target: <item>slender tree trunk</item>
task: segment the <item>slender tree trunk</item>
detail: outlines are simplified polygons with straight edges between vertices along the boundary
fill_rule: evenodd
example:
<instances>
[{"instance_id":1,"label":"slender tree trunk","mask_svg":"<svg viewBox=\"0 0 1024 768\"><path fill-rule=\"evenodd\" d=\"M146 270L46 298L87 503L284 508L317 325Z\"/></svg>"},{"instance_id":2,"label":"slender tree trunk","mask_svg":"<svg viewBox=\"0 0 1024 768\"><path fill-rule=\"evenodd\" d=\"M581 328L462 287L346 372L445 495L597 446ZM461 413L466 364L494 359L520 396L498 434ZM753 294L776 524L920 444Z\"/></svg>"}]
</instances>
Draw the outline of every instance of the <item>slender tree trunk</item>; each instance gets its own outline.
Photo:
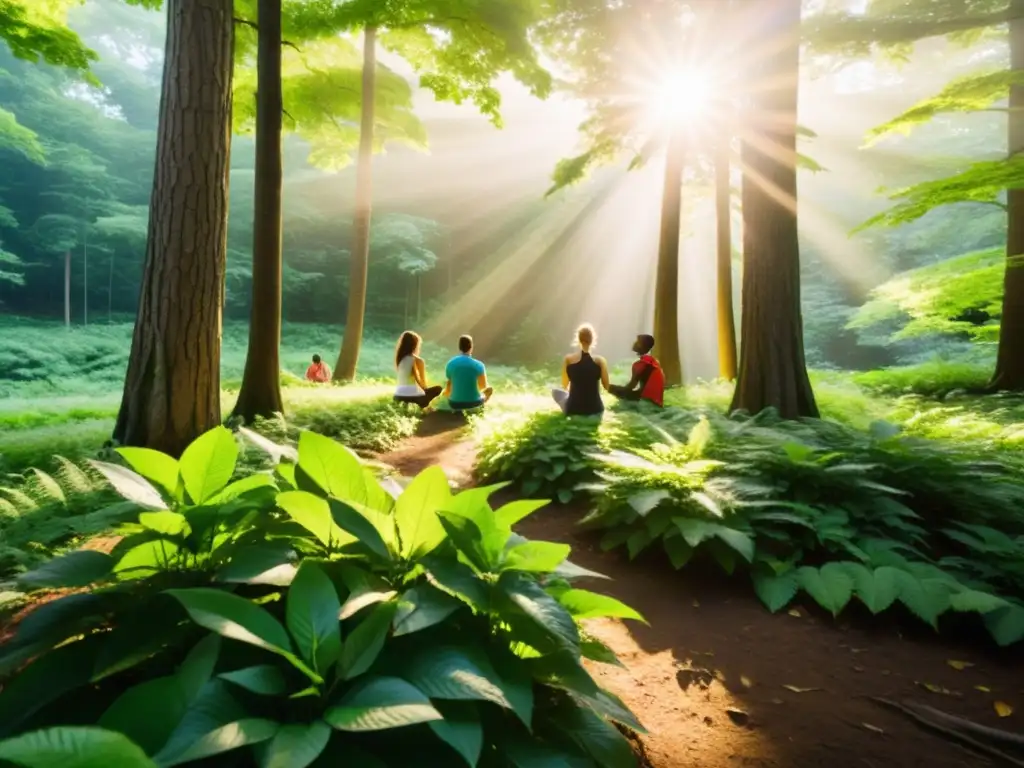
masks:
<instances>
[{"instance_id":1,"label":"slender tree trunk","mask_svg":"<svg viewBox=\"0 0 1024 768\"><path fill-rule=\"evenodd\" d=\"M71 320L71 252L69 250L65 252L64 267L64 318L66 328L70 328Z\"/></svg>"},{"instance_id":2,"label":"slender tree trunk","mask_svg":"<svg viewBox=\"0 0 1024 768\"><path fill-rule=\"evenodd\" d=\"M732 409L755 413L775 407L783 418L818 417L818 411L806 369L802 329L797 208L796 126L799 83L799 32L801 13L800 0L777 0L751 9L758 18L762 53L752 63L750 90L751 111L742 148L743 183L744 255L740 362Z\"/></svg>"},{"instance_id":3,"label":"slender tree trunk","mask_svg":"<svg viewBox=\"0 0 1024 768\"><path fill-rule=\"evenodd\" d=\"M334 380L348 382L355 378L363 331L367 289L370 231L372 208L372 163L376 61L376 29L368 26L364 32L364 52L363 59L360 140L358 152L356 175L356 192L347 317L340 354L334 373Z\"/></svg>"},{"instance_id":4,"label":"slender tree trunk","mask_svg":"<svg viewBox=\"0 0 1024 768\"><path fill-rule=\"evenodd\" d=\"M232 0L167 0L167 33L153 189L150 206L145 267L123 397L114 436L121 444L149 447L177 456L200 434L220 424L220 355L226 250L234 33Z\"/></svg>"},{"instance_id":5,"label":"slender tree trunk","mask_svg":"<svg viewBox=\"0 0 1024 768\"><path fill-rule=\"evenodd\" d=\"M991 386L992 390L1024 391L1024 189L1009 189L1007 193L1008 214L1007 229L1007 263L1005 272L1000 334L996 367ZM1008 149L1011 156L1024 151L1024 85L1013 85L1010 89L1008 121ZM1011 71L1024 71L1024 18L1024 0L1012 0L1011 9L1017 18L1010 22L1010 45Z\"/></svg>"},{"instance_id":6,"label":"slender tree trunk","mask_svg":"<svg viewBox=\"0 0 1024 768\"><path fill-rule=\"evenodd\" d=\"M733 296L732 263L732 230L730 155L730 136L725 135L716 142L715 177L717 243L717 305L719 377L730 382L736 378L737 358Z\"/></svg>"},{"instance_id":7,"label":"slender tree trunk","mask_svg":"<svg viewBox=\"0 0 1024 768\"><path fill-rule=\"evenodd\" d=\"M233 414L250 423L258 416L267 417L284 411L280 385L280 345L282 314L282 186L283 174L282 141L281 0L258 0L258 78L256 126L254 232L252 277L252 299L248 348L242 384Z\"/></svg>"},{"instance_id":8,"label":"slender tree trunk","mask_svg":"<svg viewBox=\"0 0 1024 768\"><path fill-rule=\"evenodd\" d=\"M656 273L654 320L655 349L664 372L666 384L670 386L682 384L683 379L678 332L678 287L682 184L685 165L685 143L682 131L673 129L668 145L662 202L659 249Z\"/></svg>"}]
</instances>

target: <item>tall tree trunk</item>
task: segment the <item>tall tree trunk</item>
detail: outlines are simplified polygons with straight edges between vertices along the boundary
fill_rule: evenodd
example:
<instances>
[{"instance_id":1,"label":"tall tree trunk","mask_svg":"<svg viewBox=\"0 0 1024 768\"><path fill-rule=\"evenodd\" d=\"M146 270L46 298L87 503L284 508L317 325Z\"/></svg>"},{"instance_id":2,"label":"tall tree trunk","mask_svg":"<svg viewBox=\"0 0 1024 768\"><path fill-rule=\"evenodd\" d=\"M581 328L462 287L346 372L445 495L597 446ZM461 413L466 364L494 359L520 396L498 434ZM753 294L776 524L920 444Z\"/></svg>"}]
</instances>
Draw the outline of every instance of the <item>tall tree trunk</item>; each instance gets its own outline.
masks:
<instances>
[{"instance_id":1,"label":"tall tree trunk","mask_svg":"<svg viewBox=\"0 0 1024 768\"><path fill-rule=\"evenodd\" d=\"M1006 265L1000 334L996 367L991 387L995 390L1024 391L1024 189L1009 189L1007 193L1008 215L1007 228ZM1011 156L1024 151L1024 85L1012 85L1010 91L1008 121L1008 151ZM1011 8L1016 18L1009 24L1011 71L1024 71L1024 18L1024 0L1012 0Z\"/></svg>"},{"instance_id":2,"label":"tall tree trunk","mask_svg":"<svg viewBox=\"0 0 1024 768\"><path fill-rule=\"evenodd\" d=\"M280 350L282 299L282 182L283 178L282 135L283 99L281 77L281 0L258 0L258 76L255 159L255 189L251 316L247 356L242 383L233 414L250 423L258 416L268 417L284 411L280 385Z\"/></svg>"},{"instance_id":3,"label":"tall tree trunk","mask_svg":"<svg viewBox=\"0 0 1024 768\"><path fill-rule=\"evenodd\" d=\"M731 409L755 413L775 407L783 418L818 417L818 410L806 370L802 328L797 208L796 126L799 85L799 33L801 13L801 0L772 0L751 9L757 18L762 53L753 63L749 85L751 110L742 147L743 185L742 199L744 227L740 366Z\"/></svg>"},{"instance_id":4,"label":"tall tree trunk","mask_svg":"<svg viewBox=\"0 0 1024 768\"><path fill-rule=\"evenodd\" d=\"M348 382L355 378L363 331L367 289L370 231L372 208L372 161L376 72L376 29L368 26L364 32L360 137L357 161L355 210L353 232L353 245L351 252L350 281L346 324L340 353L334 373L334 380Z\"/></svg>"},{"instance_id":5,"label":"tall tree trunk","mask_svg":"<svg viewBox=\"0 0 1024 768\"><path fill-rule=\"evenodd\" d=\"M730 137L727 133L716 142L715 169L716 216L717 238L717 306L719 377L730 382L736 378L737 356L733 299L732 261L732 230L730 155Z\"/></svg>"},{"instance_id":6,"label":"tall tree trunk","mask_svg":"<svg viewBox=\"0 0 1024 768\"><path fill-rule=\"evenodd\" d=\"M88 326L88 228L86 225L83 243L83 324Z\"/></svg>"},{"instance_id":7,"label":"tall tree trunk","mask_svg":"<svg viewBox=\"0 0 1024 768\"><path fill-rule=\"evenodd\" d=\"M66 328L69 328L71 323L71 252L69 250L65 252L64 265L64 318Z\"/></svg>"},{"instance_id":8,"label":"tall tree trunk","mask_svg":"<svg viewBox=\"0 0 1024 768\"><path fill-rule=\"evenodd\" d=\"M220 400L220 356L226 249L234 35L232 0L167 0L167 32L154 177L143 279L123 397L113 437L124 445L149 447L177 456L197 436L221 423Z\"/></svg>"},{"instance_id":9,"label":"tall tree trunk","mask_svg":"<svg viewBox=\"0 0 1024 768\"><path fill-rule=\"evenodd\" d=\"M654 328L656 351L665 375L665 383L670 386L681 384L683 379L678 332L678 286L682 183L685 164L685 140L681 130L674 128L669 139L662 201L660 235L655 289Z\"/></svg>"}]
</instances>

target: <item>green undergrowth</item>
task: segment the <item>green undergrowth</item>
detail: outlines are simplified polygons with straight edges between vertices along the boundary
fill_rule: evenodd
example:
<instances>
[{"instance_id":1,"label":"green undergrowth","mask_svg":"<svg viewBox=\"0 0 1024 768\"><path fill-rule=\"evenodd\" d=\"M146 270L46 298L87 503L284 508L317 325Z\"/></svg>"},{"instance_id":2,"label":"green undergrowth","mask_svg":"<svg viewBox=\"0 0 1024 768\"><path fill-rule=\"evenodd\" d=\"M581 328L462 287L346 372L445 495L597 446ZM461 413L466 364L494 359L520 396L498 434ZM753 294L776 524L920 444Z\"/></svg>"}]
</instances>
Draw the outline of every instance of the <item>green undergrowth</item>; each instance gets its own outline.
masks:
<instances>
[{"instance_id":1,"label":"green undergrowth","mask_svg":"<svg viewBox=\"0 0 1024 768\"><path fill-rule=\"evenodd\" d=\"M248 436L268 450L273 469L244 476L237 437L223 427L203 435L177 460L146 449L118 449L115 462L92 464L137 512L116 531L124 537L110 553L76 550L19 576L18 587L28 595L67 587L77 590L34 608L0 649L0 760L22 765L99 764L130 768L183 765L322 767L337 765L461 765L500 768L565 765L595 768L632 768L638 762L624 731L644 730L625 704L597 683L582 661L619 664L613 652L581 629L580 620L599 617L643 620L633 609L610 597L573 586L575 579L600 577L569 562L570 546L523 539L511 527L546 503L520 500L494 509L488 500L495 487L453 493L441 468L430 468L405 484L379 482L351 451L323 436L303 431L296 449Z\"/></svg>"},{"instance_id":2,"label":"green undergrowth","mask_svg":"<svg viewBox=\"0 0 1024 768\"><path fill-rule=\"evenodd\" d=\"M854 383L868 392L889 396L916 395L931 398L944 398L948 395L959 391L976 392L984 390L992 378L993 368L991 364L937 360L914 365L893 367L855 373L852 377Z\"/></svg>"},{"instance_id":3,"label":"green undergrowth","mask_svg":"<svg viewBox=\"0 0 1024 768\"><path fill-rule=\"evenodd\" d=\"M863 430L831 421L785 422L767 412L755 418L727 418L709 409L667 408L660 412L627 410L609 413L602 422L580 423L553 414L495 423L483 435L478 472L488 480L510 480L525 492L536 490L568 502L582 495L595 506L585 523L602 532L603 548L626 547L633 558L656 543L680 569L695 558L717 562L728 572L747 570L760 597L771 610L780 610L801 591L836 615L855 598L876 614L898 602L937 629L944 613L979 613L996 641L1006 645L1024 640L1024 466L1019 455L993 440L927 440L884 421ZM920 415L914 427L924 432L949 423L949 414Z\"/></svg>"}]
</instances>

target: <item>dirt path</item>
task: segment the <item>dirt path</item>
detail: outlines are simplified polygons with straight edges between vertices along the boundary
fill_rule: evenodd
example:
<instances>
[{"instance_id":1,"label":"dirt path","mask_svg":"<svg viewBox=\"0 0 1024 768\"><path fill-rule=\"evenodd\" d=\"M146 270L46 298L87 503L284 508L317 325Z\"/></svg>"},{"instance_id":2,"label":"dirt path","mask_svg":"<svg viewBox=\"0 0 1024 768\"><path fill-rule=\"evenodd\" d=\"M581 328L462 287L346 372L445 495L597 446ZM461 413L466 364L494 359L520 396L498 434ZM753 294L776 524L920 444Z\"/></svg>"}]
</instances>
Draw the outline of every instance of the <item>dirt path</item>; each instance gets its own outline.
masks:
<instances>
[{"instance_id":1,"label":"dirt path","mask_svg":"<svg viewBox=\"0 0 1024 768\"><path fill-rule=\"evenodd\" d=\"M526 537L572 544L574 562L610 576L612 581L587 585L613 595L642 612L651 626L603 620L592 622L589 629L619 653L625 669L596 665L593 671L603 684L623 698L649 730L643 741L653 768L818 768L950 768L993 764L926 731L870 701L870 697L920 702L986 725L1019 732L1024 722L1019 713L1000 719L993 706L998 699L1024 712L1024 663L1019 654L999 653L983 643L957 645L933 636L910 623L880 623L858 618L836 620L806 607L772 616L759 604L744 576L731 581L692 571L676 572L655 556L631 563L617 553L601 553L592 538L574 527L582 510L555 506L527 518L518 528ZM424 431L381 459L408 475L437 462L461 485L471 482L475 446L461 438L458 424L438 415L424 420ZM958 670L950 661L970 664Z\"/></svg>"}]
</instances>

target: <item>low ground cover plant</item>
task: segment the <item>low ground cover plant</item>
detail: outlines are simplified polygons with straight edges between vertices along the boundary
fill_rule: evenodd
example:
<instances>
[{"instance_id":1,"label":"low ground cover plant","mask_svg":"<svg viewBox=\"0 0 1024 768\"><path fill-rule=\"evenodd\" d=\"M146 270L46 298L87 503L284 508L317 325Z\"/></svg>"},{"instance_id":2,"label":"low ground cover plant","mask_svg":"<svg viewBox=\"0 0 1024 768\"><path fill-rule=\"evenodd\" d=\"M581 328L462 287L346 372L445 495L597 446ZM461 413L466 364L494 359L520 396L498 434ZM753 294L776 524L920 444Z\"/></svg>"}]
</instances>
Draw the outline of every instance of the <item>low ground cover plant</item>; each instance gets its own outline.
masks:
<instances>
[{"instance_id":1,"label":"low ground cover plant","mask_svg":"<svg viewBox=\"0 0 1024 768\"><path fill-rule=\"evenodd\" d=\"M607 768L636 765L633 749L618 728L643 729L621 701L599 687L581 663L584 658L615 664L613 652L581 631L579 620L603 615L639 620L637 612L611 598L572 586L574 579L592 574L569 563L567 545L524 540L510 528L545 502L519 500L493 510L488 501L494 486L453 494L441 469L432 467L401 488L394 480L381 485L347 448L314 432L301 433L295 462L281 448L274 470L237 478L238 443L229 430L219 427L190 445L179 461L146 449L119 449L123 463L94 464L124 498L143 510L119 531L124 537L111 553L79 550L48 562L18 579L24 591L72 589L77 591L34 608L0 650L0 760L34 768L77 758L127 768L192 764L282 766L460 765L529 768L555 764Z\"/></svg>"}]
</instances>

